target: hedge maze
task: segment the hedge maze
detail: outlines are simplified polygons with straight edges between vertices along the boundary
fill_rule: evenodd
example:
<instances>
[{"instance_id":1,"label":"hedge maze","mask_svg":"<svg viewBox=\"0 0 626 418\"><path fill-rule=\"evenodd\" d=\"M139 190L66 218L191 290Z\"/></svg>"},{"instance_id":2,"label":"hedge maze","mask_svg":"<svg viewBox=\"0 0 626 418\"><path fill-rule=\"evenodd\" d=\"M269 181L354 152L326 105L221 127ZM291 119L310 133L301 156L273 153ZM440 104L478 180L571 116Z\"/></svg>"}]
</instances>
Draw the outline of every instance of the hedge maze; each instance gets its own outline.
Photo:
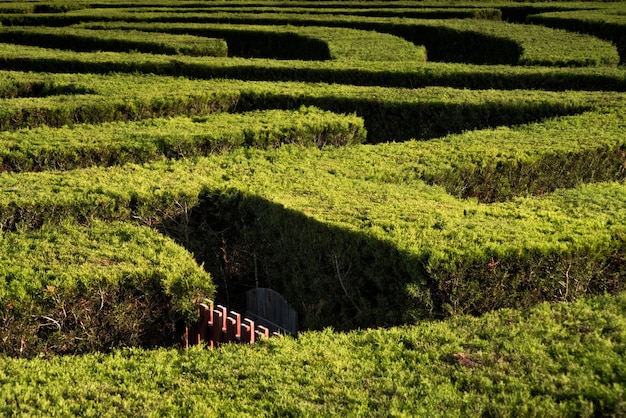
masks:
<instances>
[{"instance_id":1,"label":"hedge maze","mask_svg":"<svg viewBox=\"0 0 626 418\"><path fill-rule=\"evenodd\" d=\"M241 310L245 291L258 285L280 291L300 314L300 329L318 330L329 326L339 331L406 326L407 338L425 332L424 320L471 321L467 315L501 318L489 312L527 312L547 302L571 306L598 295L624 308L618 294L626 288L626 71L626 11L622 3L519 3L499 1L454 3L398 1L238 1L81 1L7 2L0 4L0 258L0 352L10 357L86 353L126 347L179 346L182 328L193 319L196 304L210 298ZM438 359L449 365L493 361L456 353ZM591 412L625 413L626 405L616 402L591 403ZM565 409L533 411L584 415L590 404L563 404ZM322 339L375 338L373 332L348 337L311 333ZM623 361L618 372L608 384L625 377ZM402 328L393 328L385 338L396 338ZM383 395L379 408L396 395ZM490 410L496 416L513 410Z\"/></svg>"}]
</instances>

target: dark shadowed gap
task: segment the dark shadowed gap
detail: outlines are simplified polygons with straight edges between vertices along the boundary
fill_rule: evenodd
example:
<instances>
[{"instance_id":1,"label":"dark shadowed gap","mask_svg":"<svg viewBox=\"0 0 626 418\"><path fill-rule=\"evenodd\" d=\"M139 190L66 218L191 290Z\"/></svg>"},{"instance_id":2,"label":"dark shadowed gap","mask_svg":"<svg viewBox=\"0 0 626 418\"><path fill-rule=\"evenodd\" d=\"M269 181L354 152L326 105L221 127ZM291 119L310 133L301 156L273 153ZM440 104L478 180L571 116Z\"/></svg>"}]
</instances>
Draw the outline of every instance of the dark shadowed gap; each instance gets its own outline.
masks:
<instances>
[{"instance_id":1,"label":"dark shadowed gap","mask_svg":"<svg viewBox=\"0 0 626 418\"><path fill-rule=\"evenodd\" d=\"M624 289L625 263L623 248L626 241L617 240L590 259L588 249L529 248L498 255L499 269L490 269L490 254L479 254L447 265L431 264L428 250L417 253L402 252L395 246L368 233L351 231L314 220L301 213L259 197L248 195L236 190L206 190L201 194L200 204L183 218L168 220L161 225L161 230L187 248L212 276L218 288L218 300L233 309L245 310L245 292L257 286L270 288L282 294L299 315L301 329L319 329L330 326L340 330L373 327L383 327L445 317L451 314L460 313L479 315L500 308L525 308L541 302L562 300L562 286L553 277L571 275L588 284L570 291L569 299L606 292L614 293ZM508 283L506 292L501 291L502 283Z\"/></svg>"},{"instance_id":2,"label":"dark shadowed gap","mask_svg":"<svg viewBox=\"0 0 626 418\"><path fill-rule=\"evenodd\" d=\"M95 91L84 87L71 84L59 84L47 82L10 82L0 84L0 98L24 98L45 97L63 95L95 94Z\"/></svg>"}]
</instances>

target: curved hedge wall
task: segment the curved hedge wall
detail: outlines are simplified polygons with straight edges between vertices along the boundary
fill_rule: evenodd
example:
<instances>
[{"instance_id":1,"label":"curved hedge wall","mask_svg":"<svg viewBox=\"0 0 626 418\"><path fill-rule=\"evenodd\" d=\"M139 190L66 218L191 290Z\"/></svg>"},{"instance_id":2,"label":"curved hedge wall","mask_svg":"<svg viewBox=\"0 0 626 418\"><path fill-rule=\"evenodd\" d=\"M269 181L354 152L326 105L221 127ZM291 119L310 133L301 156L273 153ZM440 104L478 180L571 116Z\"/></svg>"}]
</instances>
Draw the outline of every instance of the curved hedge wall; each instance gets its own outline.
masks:
<instances>
[{"instance_id":1,"label":"curved hedge wall","mask_svg":"<svg viewBox=\"0 0 626 418\"><path fill-rule=\"evenodd\" d=\"M0 414L24 416L193 415L626 416L625 400L626 118L623 20L626 10L622 2L508 2L322 1L188 2L169 1L42 1L0 4ZM208 298L243 312L245 291L258 285L280 291L300 314L300 337L262 341L254 346L180 351L184 327L195 320L195 304Z\"/></svg>"},{"instance_id":2,"label":"curved hedge wall","mask_svg":"<svg viewBox=\"0 0 626 418\"><path fill-rule=\"evenodd\" d=\"M35 9L19 3L4 10L0 59L0 137L2 161L0 224L12 234L28 233L72 219L86 227L96 220L146 225L171 236L192 252L219 285L218 296L237 304L242 291L256 281L284 292L311 328L332 325L343 328L393 324L460 313L482 313L495 308L528 306L543 300L569 300L582 295L622 289L623 241L621 229L624 169L624 99L626 79L615 45L596 37L530 24L511 23L532 12L550 12L566 6L497 6L429 8L404 2L383 7L363 4L320 5L316 13L306 5L267 4L245 11L229 5L138 4L134 10L122 2L106 6L92 2L65 8L46 3ZM198 47L212 38L224 38L233 57L166 56L166 46L176 49L189 40ZM162 49L139 52L129 45L106 52L92 49L115 41L123 33ZM64 36L88 38L96 47L72 47ZM585 218L570 208L577 205Z\"/></svg>"}]
</instances>

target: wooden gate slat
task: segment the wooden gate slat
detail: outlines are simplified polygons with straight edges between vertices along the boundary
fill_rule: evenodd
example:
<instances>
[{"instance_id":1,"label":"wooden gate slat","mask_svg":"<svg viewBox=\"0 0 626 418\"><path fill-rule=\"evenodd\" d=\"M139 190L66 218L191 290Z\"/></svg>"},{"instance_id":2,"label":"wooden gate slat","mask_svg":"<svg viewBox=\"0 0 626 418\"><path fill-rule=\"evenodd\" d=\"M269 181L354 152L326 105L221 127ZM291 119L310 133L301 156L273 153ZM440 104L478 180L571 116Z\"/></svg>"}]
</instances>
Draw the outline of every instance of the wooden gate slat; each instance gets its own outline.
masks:
<instances>
[{"instance_id":1,"label":"wooden gate slat","mask_svg":"<svg viewBox=\"0 0 626 418\"><path fill-rule=\"evenodd\" d=\"M250 318L245 318L242 323L242 334L241 339L243 343L254 344L256 339L255 338L255 325L254 321L249 319Z\"/></svg>"},{"instance_id":2,"label":"wooden gate slat","mask_svg":"<svg viewBox=\"0 0 626 418\"><path fill-rule=\"evenodd\" d=\"M267 319L248 312L244 316L234 311L229 311L224 305L214 305L212 301L198 305L198 318L196 322L185 328L184 341L185 347L196 345L203 341L211 348L223 343L244 343L253 344L258 340L291 332ZM291 309L280 295L270 289L255 289L262 291L254 293L251 305L258 308L273 319L289 317L295 311Z\"/></svg>"}]
</instances>

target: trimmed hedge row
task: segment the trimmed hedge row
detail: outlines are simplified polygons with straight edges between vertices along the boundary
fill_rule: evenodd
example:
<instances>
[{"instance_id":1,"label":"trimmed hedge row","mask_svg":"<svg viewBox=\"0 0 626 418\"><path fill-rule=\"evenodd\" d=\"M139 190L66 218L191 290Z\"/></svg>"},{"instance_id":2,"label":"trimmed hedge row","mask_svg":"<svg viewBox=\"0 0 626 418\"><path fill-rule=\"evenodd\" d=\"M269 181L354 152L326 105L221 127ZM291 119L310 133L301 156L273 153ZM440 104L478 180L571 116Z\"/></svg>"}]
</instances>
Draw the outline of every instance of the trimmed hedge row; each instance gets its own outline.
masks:
<instances>
[{"instance_id":1,"label":"trimmed hedge row","mask_svg":"<svg viewBox=\"0 0 626 418\"><path fill-rule=\"evenodd\" d=\"M99 31L81 28L3 27L0 31L0 42L30 45L76 51L110 51L127 52L136 51L155 54L226 57L228 53L227 43L222 39L202 37L187 35L160 34L156 35L140 31L124 30L115 30Z\"/></svg>"},{"instance_id":2,"label":"trimmed hedge row","mask_svg":"<svg viewBox=\"0 0 626 418\"><path fill-rule=\"evenodd\" d=\"M419 45L425 45L429 59L435 61L458 62L479 64L564 65L571 66L604 65L616 66L619 61L619 56L615 48L611 43L589 36L532 25L515 24L475 19L428 19L376 18L341 16L334 17L309 15L260 13L256 14L247 13L197 14L191 16L187 14L153 13L129 13L119 12L119 14L107 14L106 20L112 21L119 20L137 22L162 22L213 23L281 25L344 27L387 33L402 37ZM83 16L89 21L95 20L96 16Z\"/></svg>"},{"instance_id":3,"label":"trimmed hedge row","mask_svg":"<svg viewBox=\"0 0 626 418\"><path fill-rule=\"evenodd\" d=\"M43 127L12 132L0 132L0 166L2 171L18 171L65 170L96 165L119 165L129 162L139 163L166 158L184 158L226 151L236 147L274 148L286 143L295 143L307 146L339 146L366 142L366 134L362 119L355 116L338 115L313 108L303 108L296 111L261 111L238 114L219 113L195 118L150 119L139 122L125 123L115 122L98 125L78 125L72 128L51 128Z\"/></svg>"},{"instance_id":4,"label":"trimmed hedge row","mask_svg":"<svg viewBox=\"0 0 626 418\"><path fill-rule=\"evenodd\" d=\"M498 89L593 90L626 91L626 74L623 69L605 68L535 68L500 66L484 66L453 64L401 62L358 62L331 60L326 61L254 60L237 58L221 59L164 56L137 53L131 54L108 52L85 53L65 51L1 43L0 64L6 70L51 72L96 73L100 74L119 73L147 73L203 79L227 78L245 80L323 82L356 85L367 85L414 88L432 85L477 89Z\"/></svg>"},{"instance_id":5,"label":"trimmed hedge row","mask_svg":"<svg viewBox=\"0 0 626 418\"><path fill-rule=\"evenodd\" d=\"M458 197L473 196L485 201L499 200L529 193L544 193L559 187L569 187L585 181L598 181L624 178L623 162L624 136L623 111L619 109L609 110L604 113L591 112L545 122L541 124L465 133L431 141L381 144L371 147L325 150L324 155L330 170L347 177L359 176L377 182L400 184L417 181L443 185ZM134 128L136 138L138 130L145 132L160 131L162 126L183 126L187 129L202 129L205 120L197 119L203 123L177 118L170 121L149 120L134 124L111 124L100 127L121 135ZM65 128L58 130L45 129L3 134L18 141L19 137L39 136L40 132L65 138L88 136L97 136L98 127L78 126L74 129ZM214 115L207 117L206 121L216 121L253 120L260 116L274 115L291 116L275 111L248 115ZM304 108L286 120L295 121L304 115L319 115L325 119L331 115ZM338 121L349 121L347 132L352 132L352 126L360 127L359 120L352 117L339 116ZM30 196L29 189L43 191L47 189L43 182L43 188L30 185L24 189L18 188L21 197ZM483 180L491 176L499 176L501 188ZM4 220L4 228L12 228L14 223ZM47 198L31 196L25 200L46 200ZM563 160L572 161L570 166L561 164ZM109 135L104 135L104 140L114 142ZM47 144L54 149L60 149L58 144ZM24 183L38 181L36 176ZM612 100L604 95L600 100ZM290 131L295 128L286 122ZM6 173L4 180L12 178ZM18 209L20 205L9 206ZM32 206L32 202L24 207Z\"/></svg>"},{"instance_id":6,"label":"trimmed hedge row","mask_svg":"<svg viewBox=\"0 0 626 418\"><path fill-rule=\"evenodd\" d=\"M275 84L270 91L256 88L243 90L238 105L239 110L262 108L268 106L272 108L291 108L302 104L316 106L339 113L354 111L365 119L365 126L368 132L368 143L436 138L451 133L493 126L519 124L538 120L557 115L575 114L593 107L596 101L591 94L567 94L527 91L504 92L500 91L473 91L436 88L410 89L359 88L349 87L342 89L330 86L333 92L331 97L327 97L323 87L316 91L307 87L300 89L294 84Z\"/></svg>"},{"instance_id":7,"label":"trimmed hedge row","mask_svg":"<svg viewBox=\"0 0 626 418\"><path fill-rule=\"evenodd\" d=\"M588 10L591 4L587 3L574 1L567 1L565 2L530 2L518 3L508 2L491 5L498 8L502 14L502 20L514 23L526 23L526 18L530 15L544 13L563 11L569 11L579 9ZM592 7L603 6L599 3L595 3Z\"/></svg>"},{"instance_id":8,"label":"trimmed hedge row","mask_svg":"<svg viewBox=\"0 0 626 418\"><path fill-rule=\"evenodd\" d=\"M208 273L201 269L186 250L150 228L133 226L129 224L92 222L87 227L66 221L58 226L47 225L35 231L0 232L0 320L3 325L0 330L0 354L15 356L33 356L39 354L70 353L101 351L124 346L161 346L179 343L181 323L190 323L196 316L194 302L213 295L215 288Z\"/></svg>"},{"instance_id":9,"label":"trimmed hedge row","mask_svg":"<svg viewBox=\"0 0 626 418\"><path fill-rule=\"evenodd\" d=\"M164 79L152 76L109 75L105 76L83 75L38 75L10 72L0 82L0 90L20 93L20 87L27 90L34 85L51 86L43 90L49 97L35 97L0 99L0 130L13 130L21 128L32 128L44 125L58 127L80 123L100 123L110 121L125 121L177 115L199 115L233 109L237 103L240 92L236 87L229 86L227 82L218 82L219 89L202 89L200 84L189 80L173 78ZM59 95L63 90L75 95L67 97Z\"/></svg>"},{"instance_id":10,"label":"trimmed hedge row","mask_svg":"<svg viewBox=\"0 0 626 418\"><path fill-rule=\"evenodd\" d=\"M594 37L532 25L515 24L476 19L449 19L439 20L429 19L377 18L340 16L334 17L309 15L261 13L228 13L186 14L113 11L109 10L99 11L87 11L69 12L61 16L57 14L44 15L0 15L0 22L7 26L16 25L26 25L65 26L84 22L117 21L155 23L221 23L255 25L283 25L341 27L388 33L426 47L428 58L434 61L457 62L481 64L592 66L616 66L620 57L612 44Z\"/></svg>"},{"instance_id":11,"label":"trimmed hedge row","mask_svg":"<svg viewBox=\"0 0 626 418\"><path fill-rule=\"evenodd\" d=\"M475 197L484 202L501 201L519 195L539 195L561 188L573 187L580 183L626 179L626 129L624 107L598 112L590 112L580 115L560 118L526 126L474 131L421 144L410 152L411 157L407 158L405 170L412 170L429 183L443 186L451 194L461 197ZM412 161L428 161L428 164L408 163Z\"/></svg>"},{"instance_id":12,"label":"trimmed hedge row","mask_svg":"<svg viewBox=\"0 0 626 418\"><path fill-rule=\"evenodd\" d=\"M86 4L79 2L55 1L57 0L49 2L31 2L13 1L5 2L0 8L0 13L14 13L18 14L27 13L64 13L73 10L83 9Z\"/></svg>"},{"instance_id":13,"label":"trimmed hedge row","mask_svg":"<svg viewBox=\"0 0 626 418\"><path fill-rule=\"evenodd\" d=\"M302 333L298 338L271 339L252 346L230 345L219 349L159 350L126 349L107 354L98 353L31 360L0 358L0 413L7 415L49 416L51 411L61 416L167 416L303 416L312 415L331 416L364 415L441 417L446 416L622 416L626 411L624 382L626 378L626 295L604 296L572 303L544 304L527 311L502 310L477 318L465 316L408 327L335 333L331 331Z\"/></svg>"},{"instance_id":14,"label":"trimmed hedge row","mask_svg":"<svg viewBox=\"0 0 626 418\"><path fill-rule=\"evenodd\" d=\"M485 206L472 201L458 202L441 191L423 187L417 182L391 185L383 177L378 181L340 176L329 166L316 161L323 168L297 182L278 190L267 181L247 187L238 186L237 177L251 178L248 171L227 174L228 185L207 187L190 228L206 239L200 245L188 244L211 271L220 272L228 286L221 295L233 301L239 290L254 286L255 280L280 291L300 310L303 325L309 329L332 325L344 329L395 324L459 313L479 314L501 307L519 308L545 300L569 300L588 294L619 291L624 288L625 250L624 212L626 197L623 184L605 184L582 186L567 192ZM272 170L272 178L289 178L294 169ZM175 227L165 229L180 237ZM255 173L261 169L255 161Z\"/></svg>"},{"instance_id":15,"label":"trimmed hedge row","mask_svg":"<svg viewBox=\"0 0 626 418\"><path fill-rule=\"evenodd\" d=\"M623 289L626 206L626 187L616 182L585 185L535 198L521 198L488 206L471 200L459 200L417 179L392 177L408 169L397 161L399 153L363 153L360 147L320 151L315 148L287 146L272 151L242 150L206 159L61 173L5 174L0 178L2 227L7 228L32 228L47 222L58 222L68 217L84 221L92 218L130 220L157 227L186 244L211 272L221 272L229 290L254 285L255 279L284 293L303 315L305 328L332 324L342 328L390 324L453 313L481 313L495 308L527 306L542 300L569 300L582 295Z\"/></svg>"},{"instance_id":16,"label":"trimmed hedge row","mask_svg":"<svg viewBox=\"0 0 626 418\"><path fill-rule=\"evenodd\" d=\"M439 88L409 89L395 89L317 84L226 81L222 80L196 81L182 79L117 75L105 77L89 75L74 76L46 75L42 79L65 80L71 79L77 87L89 85L98 95L73 96L71 103L61 97L18 99L7 99L0 114L0 127L5 130L44 125L57 126L82 122L93 123L115 120L134 120L157 116L165 116L178 114L189 115L224 110L249 111L259 109L298 109L301 105L312 106L338 113L354 113L364 118L370 144L392 140L401 141L413 138L425 139L470 129L525 123L553 116L578 113L603 102L607 95L591 93L557 93L530 91L476 91ZM27 79L33 82L39 78L28 74ZM15 78L23 80L23 75L16 73ZM131 97L128 92L131 88L134 92Z\"/></svg>"},{"instance_id":17,"label":"trimmed hedge row","mask_svg":"<svg viewBox=\"0 0 626 418\"><path fill-rule=\"evenodd\" d=\"M618 8L614 10L610 8L602 10L566 11L560 12L545 13L527 16L526 20L528 23L563 29L576 32L590 34L614 43L620 56L620 64L626 64L626 18L623 11Z\"/></svg>"},{"instance_id":18,"label":"trimmed hedge row","mask_svg":"<svg viewBox=\"0 0 626 418\"><path fill-rule=\"evenodd\" d=\"M317 1L313 3L302 2L304 3L291 2L287 5L276 2L254 3L247 5L213 2L209 4L184 5L172 3L168 6L163 4L144 8L145 11L167 13L248 13L280 13L322 15L342 15L372 17L395 17L429 19L471 18L495 20L501 20L503 14L499 9L490 7L486 4L476 7L441 7L417 5L411 2L391 2L375 4L371 2L363 2L359 3L353 2L343 4L339 3L331 4ZM120 5L119 9L132 8L132 5Z\"/></svg>"},{"instance_id":19,"label":"trimmed hedge row","mask_svg":"<svg viewBox=\"0 0 626 418\"><path fill-rule=\"evenodd\" d=\"M225 38L229 46L229 55L234 56L252 58L319 60L331 59L349 61L410 61L415 63L427 61L425 49L401 38L389 34L338 27L306 27L218 24L137 23L113 22L84 24L86 28L105 31L122 29L177 34L186 34L198 36Z\"/></svg>"},{"instance_id":20,"label":"trimmed hedge row","mask_svg":"<svg viewBox=\"0 0 626 418\"><path fill-rule=\"evenodd\" d=\"M610 227L616 242L594 233L599 225L586 224L575 216L553 217L585 238L565 232L557 240L539 245L553 224L542 219L542 213L559 213L563 205L547 197L542 200L529 199L492 205L493 213L476 204L451 199L438 189L430 191L421 180L488 201L508 198L521 191L535 193L556 185L535 184L539 170L559 174L561 155L568 155L568 169L581 175L573 181L612 179L623 174L621 127L603 138L601 147L585 145L573 153L523 157L523 148L509 155L498 155L493 163L481 158L457 171L453 157L448 171L442 153L434 160L424 159L427 168L420 173L414 165L402 173L389 169L371 172L359 151L342 161L369 174L347 174L333 158L295 147L264 153L252 150L191 165L155 165L107 171L120 184L134 183L132 190L122 190L101 178L95 186L91 177L104 171L84 171L60 178L50 173L36 177L6 175L2 180L6 187L2 224L6 228L35 228L47 221L60 221L68 216L84 221L92 218L133 220L157 226L174 235L197 241L193 231L208 231L210 249L219 248L219 240L224 239L224 250L241 254L241 272L251 272L251 260L261 260L267 270L265 281L275 277L294 277L294 290L312 326L324 324L326 314L341 306L338 322L343 326L400 322L411 317L436 316L451 312L481 312L495 306L514 306L565 294L564 299L588 292L620 289L623 242L619 228ZM446 89L398 90L340 86L227 82L199 83L169 79L159 89L144 79L142 87L133 86L136 98L129 102L124 96L130 90L109 80L107 86L89 85L98 95L78 95L69 107L61 98L7 100L6 114L11 126L33 126L47 120L53 125L91 120L76 112L93 112L95 121L123 118L138 119L155 112L192 113L198 108L221 109L294 108L306 103L337 111L357 112L365 118L371 142L431 137L478 127L527 122L558 114L571 114L599 106L607 97L604 93L559 95L542 92L462 92ZM603 209L621 223L622 193L620 187L606 186L616 195L606 197ZM489 236L471 231L488 229L489 220L506 218L514 209L520 218ZM510 182L495 190L480 188L490 175ZM183 91L198 91L199 86L229 87L219 94L204 90L195 97L183 96ZM563 280L563 289L548 281L559 277L577 277L570 294L569 281ZM567 199L590 199L581 186ZM401 315L389 307L404 300L408 309ZM225 235L209 234L224 225L236 225ZM619 112L601 119L618 127ZM403 198L419 215L404 213ZM379 201L392 201L392 207L380 212ZM117 91L110 99L95 103L107 91ZM114 80L129 83L139 78L116 76ZM501 294L500 287L511 285L513 295ZM428 213L433 204L447 207L440 212ZM609 278L592 273L597 268L610 272ZM18 118L8 105L27 112ZM572 180L570 173L557 179L560 184ZM317 254L307 273L301 267ZM193 180L167 177L176 172L179 177L193 175ZM464 247L449 246L448 241L458 239ZM389 284L389 272L402 279ZM156 57L153 62L179 65ZM311 157L320 168L305 165ZM157 186L148 175L164 181ZM74 75L72 85L81 85ZM582 130L571 129L575 137ZM165 168L167 174L153 174ZM460 141L471 139L468 133ZM332 288L331 296L322 296Z\"/></svg>"},{"instance_id":21,"label":"trimmed hedge row","mask_svg":"<svg viewBox=\"0 0 626 418\"><path fill-rule=\"evenodd\" d=\"M516 196L541 195L559 188L569 188L585 182L621 180L626 176L626 139L626 130L624 108L616 107L546 120L541 123L472 131L427 141L378 144L372 147L361 147L357 150L350 149L327 152L325 157L334 163L333 172L351 177L350 171L356 171L373 179L399 184L422 180L430 184L443 186L451 195L462 198L476 198L481 202L504 201ZM617 97L604 97L607 102L617 103ZM378 157L381 161L374 163Z\"/></svg>"},{"instance_id":22,"label":"trimmed hedge row","mask_svg":"<svg viewBox=\"0 0 626 418\"><path fill-rule=\"evenodd\" d=\"M332 58L328 43L313 36L307 36L307 30L301 31L297 28L283 27L270 27L249 25L236 27L214 25L210 27L197 27L186 30L168 30L160 25L150 24L143 25L139 23L134 25L121 23L114 24L117 28L99 23L85 24L84 26L97 32L106 33L110 30L120 29L125 30L131 30L202 37L223 38L228 45L228 56L251 58L264 58L286 60L327 60ZM339 36L341 30L333 30ZM381 40L383 35L376 39Z\"/></svg>"},{"instance_id":23,"label":"trimmed hedge row","mask_svg":"<svg viewBox=\"0 0 626 418\"><path fill-rule=\"evenodd\" d=\"M78 87L74 84L66 83L58 83L54 81L34 81L16 80L5 72L0 72L0 77L4 78L0 82L0 99L5 99L35 97L62 96L85 94L94 94L94 91L84 86Z\"/></svg>"}]
</instances>

